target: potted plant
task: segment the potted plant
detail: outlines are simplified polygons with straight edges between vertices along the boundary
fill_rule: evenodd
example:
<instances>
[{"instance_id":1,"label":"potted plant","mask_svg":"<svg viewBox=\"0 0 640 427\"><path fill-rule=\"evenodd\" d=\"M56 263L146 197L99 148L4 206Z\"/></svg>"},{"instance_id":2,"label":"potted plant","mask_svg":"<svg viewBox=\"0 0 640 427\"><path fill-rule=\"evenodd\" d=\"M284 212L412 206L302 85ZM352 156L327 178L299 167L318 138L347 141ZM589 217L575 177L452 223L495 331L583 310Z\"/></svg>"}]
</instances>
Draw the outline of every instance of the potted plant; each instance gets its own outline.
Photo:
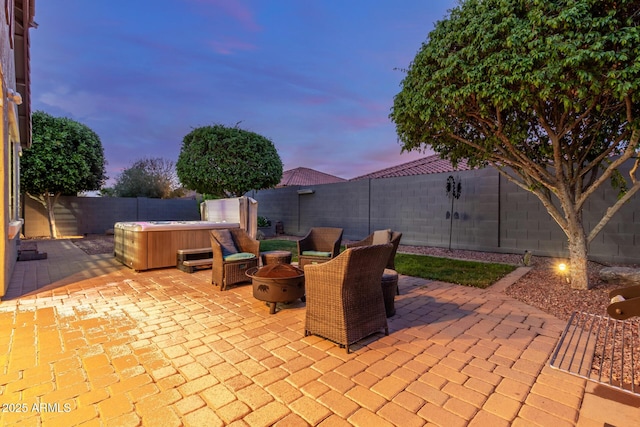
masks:
<instances>
[{"instance_id":1,"label":"potted plant","mask_svg":"<svg viewBox=\"0 0 640 427\"><path fill-rule=\"evenodd\" d=\"M275 237L275 231L272 226L272 222L267 217L261 216L257 216L258 235L262 234L263 237Z\"/></svg>"}]
</instances>

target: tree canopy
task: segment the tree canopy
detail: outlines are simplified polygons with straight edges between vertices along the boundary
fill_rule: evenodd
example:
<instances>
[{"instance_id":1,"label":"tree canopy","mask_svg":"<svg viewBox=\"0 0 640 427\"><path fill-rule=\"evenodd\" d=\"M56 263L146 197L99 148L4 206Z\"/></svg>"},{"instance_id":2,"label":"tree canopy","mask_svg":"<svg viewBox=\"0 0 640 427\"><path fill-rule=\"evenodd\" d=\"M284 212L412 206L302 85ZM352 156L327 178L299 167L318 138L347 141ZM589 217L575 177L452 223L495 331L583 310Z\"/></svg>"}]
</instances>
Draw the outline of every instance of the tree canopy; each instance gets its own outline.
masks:
<instances>
[{"instance_id":1,"label":"tree canopy","mask_svg":"<svg viewBox=\"0 0 640 427\"><path fill-rule=\"evenodd\" d=\"M237 127L227 127L219 124L197 128L184 137L180 154L176 166L178 177L185 187L203 194L209 194L217 197L240 196L251 190L271 188L278 184L282 177L282 163L274 144L264 136Z\"/></svg>"},{"instance_id":2,"label":"tree canopy","mask_svg":"<svg viewBox=\"0 0 640 427\"><path fill-rule=\"evenodd\" d=\"M51 237L57 237L53 207L59 195L75 195L80 192L98 190L106 180L104 151L99 136L88 127L68 118L58 118L41 111L35 111L32 116L32 147L24 151L20 161L21 177L21 190L45 206L49 215Z\"/></svg>"},{"instance_id":3,"label":"tree canopy","mask_svg":"<svg viewBox=\"0 0 640 427\"><path fill-rule=\"evenodd\" d=\"M104 151L99 136L88 127L72 119L54 117L42 111L35 111L32 116L32 123L33 143L30 149L25 150L21 158L21 186L22 190L32 195L39 195L47 193L56 194L74 195L80 192L98 190L106 179Z\"/></svg>"},{"instance_id":4,"label":"tree canopy","mask_svg":"<svg viewBox=\"0 0 640 427\"><path fill-rule=\"evenodd\" d=\"M640 189L636 174L638 166L640 60L639 0L465 0L434 28L411 63L395 99L390 117L394 121L403 150L419 150L429 147L455 164L462 158L471 166L492 165L513 183L535 194L568 237L572 287L587 288L586 264L588 244L622 205ZM582 222L582 210L586 201L599 186L612 179L621 188L621 197L589 232L585 231ZM634 157L635 162L628 177L623 179L618 168Z\"/></svg>"},{"instance_id":5,"label":"tree canopy","mask_svg":"<svg viewBox=\"0 0 640 427\"><path fill-rule=\"evenodd\" d=\"M117 178L112 192L114 196L123 197L173 198L181 196L183 192L179 185L174 162L170 160L162 158L143 158L137 160L129 167L123 170ZM106 190L104 194L110 194Z\"/></svg>"}]
</instances>

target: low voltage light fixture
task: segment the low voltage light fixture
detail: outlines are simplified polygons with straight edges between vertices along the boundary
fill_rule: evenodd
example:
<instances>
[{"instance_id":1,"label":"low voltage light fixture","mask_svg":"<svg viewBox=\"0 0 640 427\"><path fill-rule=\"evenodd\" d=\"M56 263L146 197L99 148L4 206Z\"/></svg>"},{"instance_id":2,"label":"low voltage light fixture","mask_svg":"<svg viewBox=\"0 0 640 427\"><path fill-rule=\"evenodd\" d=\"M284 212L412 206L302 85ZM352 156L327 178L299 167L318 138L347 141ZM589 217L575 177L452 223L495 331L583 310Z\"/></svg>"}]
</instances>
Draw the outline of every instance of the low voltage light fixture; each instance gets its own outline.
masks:
<instances>
[{"instance_id":1,"label":"low voltage light fixture","mask_svg":"<svg viewBox=\"0 0 640 427\"><path fill-rule=\"evenodd\" d=\"M570 283L570 276L568 266L564 263L560 263L557 267L560 273L565 279L567 283Z\"/></svg>"},{"instance_id":2,"label":"low voltage light fixture","mask_svg":"<svg viewBox=\"0 0 640 427\"><path fill-rule=\"evenodd\" d=\"M301 189L297 191L297 194L300 195L314 194L315 192L315 190L311 189Z\"/></svg>"}]
</instances>

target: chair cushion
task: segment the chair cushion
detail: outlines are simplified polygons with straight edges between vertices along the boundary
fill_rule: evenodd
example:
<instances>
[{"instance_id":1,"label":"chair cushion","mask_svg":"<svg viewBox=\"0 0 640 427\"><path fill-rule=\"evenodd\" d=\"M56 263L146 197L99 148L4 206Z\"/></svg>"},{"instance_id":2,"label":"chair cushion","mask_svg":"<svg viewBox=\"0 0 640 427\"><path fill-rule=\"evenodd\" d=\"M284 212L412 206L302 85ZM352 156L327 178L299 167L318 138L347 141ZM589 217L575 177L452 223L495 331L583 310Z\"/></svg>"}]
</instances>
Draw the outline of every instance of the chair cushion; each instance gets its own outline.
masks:
<instances>
[{"instance_id":1,"label":"chair cushion","mask_svg":"<svg viewBox=\"0 0 640 427\"><path fill-rule=\"evenodd\" d=\"M238 253L238 249L237 249L231 233L228 229L219 229L217 230L211 230L211 232L219 243L220 243L223 254L223 258L225 258L229 255L233 254Z\"/></svg>"},{"instance_id":2,"label":"chair cushion","mask_svg":"<svg viewBox=\"0 0 640 427\"><path fill-rule=\"evenodd\" d=\"M391 231L392 230L389 229L385 230L378 230L374 231L372 241L372 245L386 244L390 242L391 236Z\"/></svg>"},{"instance_id":3,"label":"chair cushion","mask_svg":"<svg viewBox=\"0 0 640 427\"><path fill-rule=\"evenodd\" d=\"M302 254L303 256L307 256L326 257L331 257L332 253L331 252L317 251L303 251Z\"/></svg>"},{"instance_id":4,"label":"chair cushion","mask_svg":"<svg viewBox=\"0 0 640 427\"><path fill-rule=\"evenodd\" d=\"M255 258L255 254L251 253L250 253L240 252L242 253L237 253L231 254L227 256L224 256L224 261L233 261L247 259Z\"/></svg>"}]
</instances>

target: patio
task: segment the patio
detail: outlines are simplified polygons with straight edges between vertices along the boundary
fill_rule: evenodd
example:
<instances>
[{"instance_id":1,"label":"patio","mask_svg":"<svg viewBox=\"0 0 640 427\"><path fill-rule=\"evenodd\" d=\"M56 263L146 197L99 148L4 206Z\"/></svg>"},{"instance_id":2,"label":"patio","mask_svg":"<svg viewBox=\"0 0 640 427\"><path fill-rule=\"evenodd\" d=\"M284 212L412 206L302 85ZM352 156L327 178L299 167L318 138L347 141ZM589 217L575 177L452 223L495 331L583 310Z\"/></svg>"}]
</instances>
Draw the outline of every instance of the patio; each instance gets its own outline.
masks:
<instances>
[{"instance_id":1,"label":"patio","mask_svg":"<svg viewBox=\"0 0 640 427\"><path fill-rule=\"evenodd\" d=\"M571 426L634 425L640 417L640 398L550 368L547 364L566 322L505 296L501 291L511 283L508 278L485 290L402 276L399 281L401 293L396 299L396 315L389 319L390 336L377 335L355 345L350 355L333 343L315 336L304 337L304 303L296 302L270 316L268 307L253 298L251 286L240 286L221 293L210 284L211 270L189 274L173 268L137 273L117 263L111 255L88 255L67 240L38 242L39 251L48 253L48 259L17 263L7 295L0 304L0 391L2 395L1 426L25 421L28 425L60 426L85 425L215 426L324 425L383 426L387 425L498 426L520 425Z\"/></svg>"}]
</instances>

